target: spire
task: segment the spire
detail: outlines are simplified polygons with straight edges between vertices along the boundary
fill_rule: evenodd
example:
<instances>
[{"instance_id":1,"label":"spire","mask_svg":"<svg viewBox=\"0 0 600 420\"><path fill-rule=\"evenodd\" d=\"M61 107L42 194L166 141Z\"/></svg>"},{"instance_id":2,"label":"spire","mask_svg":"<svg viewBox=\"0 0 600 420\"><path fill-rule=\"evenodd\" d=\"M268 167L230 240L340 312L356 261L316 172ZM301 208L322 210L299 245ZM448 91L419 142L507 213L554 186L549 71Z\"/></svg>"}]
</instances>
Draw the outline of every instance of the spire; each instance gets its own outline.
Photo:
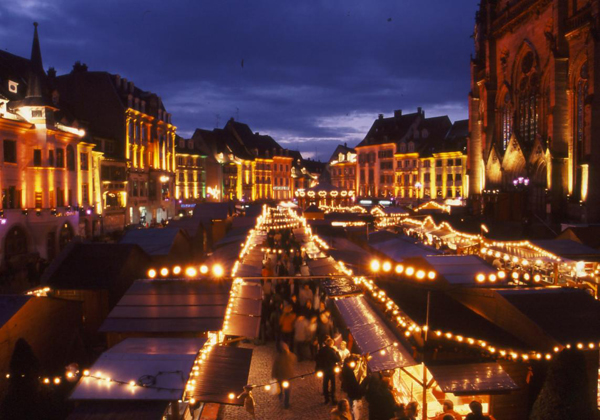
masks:
<instances>
[{"instance_id":1,"label":"spire","mask_svg":"<svg viewBox=\"0 0 600 420\"><path fill-rule=\"evenodd\" d=\"M30 68L28 82L26 98L41 98L43 95L43 91L46 75L43 68L40 45L37 27L38 27L38 23L34 21L34 35L30 62L31 66Z\"/></svg>"}]
</instances>

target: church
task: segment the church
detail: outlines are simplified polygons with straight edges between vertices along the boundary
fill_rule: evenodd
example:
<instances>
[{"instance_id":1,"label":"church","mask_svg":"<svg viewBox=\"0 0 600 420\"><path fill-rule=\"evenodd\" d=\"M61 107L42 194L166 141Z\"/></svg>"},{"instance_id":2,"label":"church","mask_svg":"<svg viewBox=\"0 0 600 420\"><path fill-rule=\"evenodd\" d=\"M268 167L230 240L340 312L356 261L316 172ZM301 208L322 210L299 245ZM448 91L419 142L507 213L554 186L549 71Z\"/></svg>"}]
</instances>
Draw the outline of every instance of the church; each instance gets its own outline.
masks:
<instances>
[{"instance_id":1,"label":"church","mask_svg":"<svg viewBox=\"0 0 600 420\"><path fill-rule=\"evenodd\" d=\"M553 222L568 221L579 223L600 222L600 191L594 187L600 180L600 95L594 95L596 80L600 81L600 0L482 0L477 14L474 34L475 52L471 62L471 90L469 98L469 138L468 142L470 198L478 212L507 220L534 218Z\"/></svg>"}]
</instances>

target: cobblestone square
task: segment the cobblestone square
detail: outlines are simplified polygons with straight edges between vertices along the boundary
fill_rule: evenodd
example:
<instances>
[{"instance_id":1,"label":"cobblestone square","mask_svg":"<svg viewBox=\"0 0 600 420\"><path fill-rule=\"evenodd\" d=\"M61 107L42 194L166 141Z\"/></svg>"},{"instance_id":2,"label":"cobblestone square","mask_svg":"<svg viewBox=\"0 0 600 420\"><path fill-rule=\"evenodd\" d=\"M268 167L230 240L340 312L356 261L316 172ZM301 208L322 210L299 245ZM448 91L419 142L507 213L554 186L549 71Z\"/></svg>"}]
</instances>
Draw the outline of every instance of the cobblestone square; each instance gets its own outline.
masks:
<instances>
[{"instance_id":1,"label":"cobblestone square","mask_svg":"<svg viewBox=\"0 0 600 420\"><path fill-rule=\"evenodd\" d=\"M303 379L297 379L291 382L290 409L284 409L276 394L263 388L253 391L253 395L256 402L255 412L256 419L267 420L273 419L282 420L300 419L325 420L330 419L330 411L334 408L331 404L325 405L322 393L322 381L313 374ZM242 346L254 349L249 378L249 384L264 384L271 381L271 370L276 351L274 343L267 343L266 345L256 346L247 343ZM219 419L246 420L252 418L243 407L233 406L224 406L219 415ZM301 361L297 365L295 374L299 375L314 372L315 361ZM338 377L336 385L336 395L338 399L345 398L345 394L341 390L341 385ZM360 417L362 419L368 419L366 403L363 398L363 406Z\"/></svg>"}]
</instances>

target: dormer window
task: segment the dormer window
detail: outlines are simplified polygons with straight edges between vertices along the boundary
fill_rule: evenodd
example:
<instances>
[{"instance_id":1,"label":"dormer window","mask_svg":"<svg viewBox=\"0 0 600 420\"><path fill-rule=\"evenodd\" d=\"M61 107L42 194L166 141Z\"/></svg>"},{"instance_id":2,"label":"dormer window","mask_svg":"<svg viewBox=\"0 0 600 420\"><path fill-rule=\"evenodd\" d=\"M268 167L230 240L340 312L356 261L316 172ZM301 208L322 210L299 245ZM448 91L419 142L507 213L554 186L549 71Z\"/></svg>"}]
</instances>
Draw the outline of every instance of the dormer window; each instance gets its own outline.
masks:
<instances>
[{"instance_id":1,"label":"dormer window","mask_svg":"<svg viewBox=\"0 0 600 420\"><path fill-rule=\"evenodd\" d=\"M411 141L408 145L408 152L413 152L414 150L414 143L412 142Z\"/></svg>"},{"instance_id":2,"label":"dormer window","mask_svg":"<svg viewBox=\"0 0 600 420\"><path fill-rule=\"evenodd\" d=\"M403 142L400 146L400 151L401 153L405 153L406 151L406 144L404 143Z\"/></svg>"},{"instance_id":3,"label":"dormer window","mask_svg":"<svg viewBox=\"0 0 600 420\"><path fill-rule=\"evenodd\" d=\"M194 146L193 141L189 140L191 141L188 141L188 149L193 149Z\"/></svg>"},{"instance_id":4,"label":"dormer window","mask_svg":"<svg viewBox=\"0 0 600 420\"><path fill-rule=\"evenodd\" d=\"M184 148L185 147L185 143L183 139L179 141L179 146L180 148Z\"/></svg>"},{"instance_id":5,"label":"dormer window","mask_svg":"<svg viewBox=\"0 0 600 420\"><path fill-rule=\"evenodd\" d=\"M340 153L338 157L339 162L343 162L345 158L343 153Z\"/></svg>"},{"instance_id":6,"label":"dormer window","mask_svg":"<svg viewBox=\"0 0 600 420\"><path fill-rule=\"evenodd\" d=\"M18 91L18 85L20 85L16 82L9 80L8 83L8 90L12 93L17 93Z\"/></svg>"}]
</instances>

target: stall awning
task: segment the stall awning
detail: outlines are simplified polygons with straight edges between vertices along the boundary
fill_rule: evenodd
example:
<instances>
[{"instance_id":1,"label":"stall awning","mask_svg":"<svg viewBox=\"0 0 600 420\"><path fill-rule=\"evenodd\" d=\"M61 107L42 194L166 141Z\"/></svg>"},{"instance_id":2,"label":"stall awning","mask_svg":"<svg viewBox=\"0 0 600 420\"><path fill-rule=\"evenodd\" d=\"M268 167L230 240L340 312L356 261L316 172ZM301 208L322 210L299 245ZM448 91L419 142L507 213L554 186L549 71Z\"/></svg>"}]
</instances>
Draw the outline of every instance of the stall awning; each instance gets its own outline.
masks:
<instances>
[{"instance_id":1,"label":"stall awning","mask_svg":"<svg viewBox=\"0 0 600 420\"><path fill-rule=\"evenodd\" d=\"M109 382L91 377L82 377L70 398L74 400L126 400L171 401L181 399L190 372L198 353L207 339L199 338L129 338L103 353L90 369L91 375L96 376L109 377L114 380L127 383L131 381L145 383L152 383L152 387L132 387L128 385Z\"/></svg>"},{"instance_id":2,"label":"stall awning","mask_svg":"<svg viewBox=\"0 0 600 420\"><path fill-rule=\"evenodd\" d=\"M371 357L368 364L371 371L380 371L415 365L417 364L411 355L370 305L364 296L355 296L336 300L335 303L346 325L352 334L361 354L370 353Z\"/></svg>"},{"instance_id":3,"label":"stall awning","mask_svg":"<svg viewBox=\"0 0 600 420\"><path fill-rule=\"evenodd\" d=\"M443 392L458 395L493 394L510 392L519 389L517 385L498 363L479 363L475 364L451 365L427 366Z\"/></svg>"},{"instance_id":4,"label":"stall awning","mask_svg":"<svg viewBox=\"0 0 600 420\"><path fill-rule=\"evenodd\" d=\"M252 356L252 349L239 348L224 346L215 346L208 354L207 358L202 365L199 376L195 378L196 382L194 397L198 402L208 402L238 405L243 405L243 400L235 398L230 400L229 395L232 392L236 397L243 392L243 387L248 384L248 379Z\"/></svg>"},{"instance_id":5,"label":"stall awning","mask_svg":"<svg viewBox=\"0 0 600 420\"><path fill-rule=\"evenodd\" d=\"M222 328L226 307L229 301L232 282L228 280L221 281L168 279L170 280L137 280L128 290L101 326L100 331L124 333L132 332L153 333L176 333L185 332L197 334L209 331L217 331Z\"/></svg>"},{"instance_id":6,"label":"stall awning","mask_svg":"<svg viewBox=\"0 0 600 420\"><path fill-rule=\"evenodd\" d=\"M223 331L226 335L250 338L254 338L258 337L260 325L262 302L262 286L257 283L252 283L244 282L239 289L239 293L233 298L232 305L232 312L226 327Z\"/></svg>"}]
</instances>

